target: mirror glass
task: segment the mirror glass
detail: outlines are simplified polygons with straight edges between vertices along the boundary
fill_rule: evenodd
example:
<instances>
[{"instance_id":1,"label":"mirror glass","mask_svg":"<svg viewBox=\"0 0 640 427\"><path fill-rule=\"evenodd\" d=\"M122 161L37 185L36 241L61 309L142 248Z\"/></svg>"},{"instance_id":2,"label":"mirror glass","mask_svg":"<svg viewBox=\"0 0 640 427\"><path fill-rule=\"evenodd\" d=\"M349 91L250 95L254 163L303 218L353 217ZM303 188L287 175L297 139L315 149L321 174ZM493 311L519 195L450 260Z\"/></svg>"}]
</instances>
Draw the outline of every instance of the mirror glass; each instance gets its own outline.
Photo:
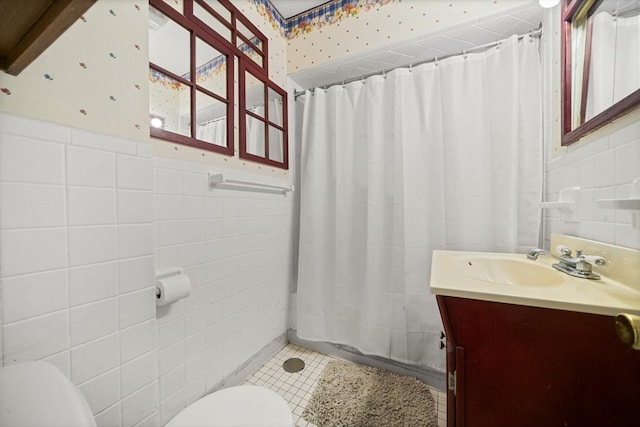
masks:
<instances>
[{"instance_id":1,"label":"mirror glass","mask_svg":"<svg viewBox=\"0 0 640 427\"><path fill-rule=\"evenodd\" d=\"M265 157L265 124L264 120L265 114L264 102L265 84L251 73L247 71L245 74L245 104L247 113L246 116L246 128L245 130L246 140L245 144L247 153L261 157Z\"/></svg>"},{"instance_id":2,"label":"mirror glass","mask_svg":"<svg viewBox=\"0 0 640 427\"><path fill-rule=\"evenodd\" d=\"M261 157L265 157L265 124L264 122L249 115L246 115L246 152Z\"/></svg>"},{"instance_id":3,"label":"mirror glass","mask_svg":"<svg viewBox=\"0 0 640 427\"><path fill-rule=\"evenodd\" d=\"M221 146L227 146L227 102L223 102L227 95L227 57L206 42L196 37L196 82L199 88L205 89L220 97L216 98L200 90L196 90L196 132L195 137L199 140Z\"/></svg>"},{"instance_id":4,"label":"mirror glass","mask_svg":"<svg viewBox=\"0 0 640 427\"><path fill-rule=\"evenodd\" d=\"M245 89L246 109L251 112L261 117L265 117L264 103L265 83L260 80L248 71L245 75Z\"/></svg>"},{"instance_id":5,"label":"mirror glass","mask_svg":"<svg viewBox=\"0 0 640 427\"><path fill-rule=\"evenodd\" d=\"M218 0L204 0L205 3L218 14L227 22L231 22L231 14L229 10L222 5L220 3ZM197 4L198 3L194 3L194 11Z\"/></svg>"},{"instance_id":6,"label":"mirror glass","mask_svg":"<svg viewBox=\"0 0 640 427\"><path fill-rule=\"evenodd\" d=\"M262 79L245 68L244 73L244 101L245 119L244 138L240 142L242 147L244 143L244 153L251 155L250 159L259 161L263 159L269 164L283 164L287 163L286 118L286 93L271 82Z\"/></svg>"},{"instance_id":7,"label":"mirror glass","mask_svg":"<svg viewBox=\"0 0 640 427\"><path fill-rule=\"evenodd\" d=\"M150 125L154 128L197 139L222 147L227 147L228 81L228 57L202 38L195 36L195 57L191 59L191 33L174 21L165 16L157 9L150 7L149 42L149 62L154 65L150 69ZM192 113L195 119L196 128L192 130ZM195 76L191 75L192 59L195 70ZM192 105L192 97L195 93L195 103ZM195 84L195 90L188 83Z\"/></svg>"},{"instance_id":8,"label":"mirror glass","mask_svg":"<svg viewBox=\"0 0 640 427\"><path fill-rule=\"evenodd\" d=\"M226 40L231 42L231 31L229 27L212 15L201 6L197 3L194 2L193 7L193 14ZM209 6L214 6L213 8L219 13L224 13L223 10L228 14L229 12L224 8L220 5L215 2L208 2Z\"/></svg>"},{"instance_id":9,"label":"mirror glass","mask_svg":"<svg viewBox=\"0 0 640 427\"><path fill-rule=\"evenodd\" d=\"M269 117L269 121L275 124L282 126L283 124L283 97L278 93L271 88L270 87L268 91L269 103L269 111L268 109Z\"/></svg>"},{"instance_id":10,"label":"mirror glass","mask_svg":"<svg viewBox=\"0 0 640 427\"><path fill-rule=\"evenodd\" d=\"M586 109L584 113L584 121L589 120L640 88L640 0L633 1L615 0L604 0L596 9L594 14L589 18L588 32L591 31L590 56L589 61L585 65L585 75L588 71L587 83L586 100Z\"/></svg>"},{"instance_id":11,"label":"mirror glass","mask_svg":"<svg viewBox=\"0 0 640 427\"><path fill-rule=\"evenodd\" d=\"M170 75L182 76L189 71L190 63L189 53L190 39L190 33L182 27L155 8L149 6L149 61L165 71L149 68L150 126L187 136L189 135L190 113L189 115L190 97L189 87Z\"/></svg>"},{"instance_id":12,"label":"mirror glass","mask_svg":"<svg viewBox=\"0 0 640 427\"><path fill-rule=\"evenodd\" d=\"M269 159L279 162L284 162L283 153L283 132L279 129L269 125Z\"/></svg>"},{"instance_id":13,"label":"mirror glass","mask_svg":"<svg viewBox=\"0 0 640 427\"><path fill-rule=\"evenodd\" d=\"M150 69L150 82L149 86L150 106L150 126L186 136L190 135L190 115L189 111L190 101L190 94L189 87L167 75L155 70Z\"/></svg>"},{"instance_id":14,"label":"mirror glass","mask_svg":"<svg viewBox=\"0 0 640 427\"><path fill-rule=\"evenodd\" d=\"M149 9L150 18L149 25L149 62L163 68L168 71L177 75L181 76L189 71L190 63L190 32L184 28L155 8L151 7Z\"/></svg>"},{"instance_id":15,"label":"mirror glass","mask_svg":"<svg viewBox=\"0 0 640 427\"><path fill-rule=\"evenodd\" d=\"M200 91L196 91L196 119L197 127L195 135L197 139L217 145L221 146L225 146L227 142L227 122L226 117L227 103L220 101Z\"/></svg>"},{"instance_id":16,"label":"mirror glass","mask_svg":"<svg viewBox=\"0 0 640 427\"><path fill-rule=\"evenodd\" d=\"M236 42L237 47L259 66L264 68L263 58L261 54L263 49L262 42L259 37L258 37L241 22L237 20L236 25L238 32L244 37L237 37ZM250 43L246 43L245 39L250 41Z\"/></svg>"},{"instance_id":17,"label":"mirror glass","mask_svg":"<svg viewBox=\"0 0 640 427\"><path fill-rule=\"evenodd\" d=\"M215 94L225 98L227 94L227 57L218 51L213 47L196 36L196 81L199 87L209 90Z\"/></svg>"},{"instance_id":18,"label":"mirror glass","mask_svg":"<svg viewBox=\"0 0 640 427\"><path fill-rule=\"evenodd\" d=\"M563 84L564 96L563 131L563 146L571 143L593 130L628 112L640 104L640 0L565 0L564 9L565 29L563 33L565 58L565 74Z\"/></svg>"}]
</instances>

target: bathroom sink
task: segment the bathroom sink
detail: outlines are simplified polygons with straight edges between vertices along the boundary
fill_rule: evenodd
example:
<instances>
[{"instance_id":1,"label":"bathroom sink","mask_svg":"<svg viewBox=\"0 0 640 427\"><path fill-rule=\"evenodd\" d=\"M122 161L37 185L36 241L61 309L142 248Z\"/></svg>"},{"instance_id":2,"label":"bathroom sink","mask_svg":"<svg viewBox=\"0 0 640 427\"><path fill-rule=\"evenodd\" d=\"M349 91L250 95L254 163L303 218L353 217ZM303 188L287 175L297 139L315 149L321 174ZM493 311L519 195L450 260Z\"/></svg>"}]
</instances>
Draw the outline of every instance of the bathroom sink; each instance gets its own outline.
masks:
<instances>
[{"instance_id":1,"label":"bathroom sink","mask_svg":"<svg viewBox=\"0 0 640 427\"><path fill-rule=\"evenodd\" d=\"M541 254L537 260L530 260L525 253L509 253L443 250L434 250L432 256L430 290L436 295L527 306L606 315L614 317L623 312L640 315L640 251L633 249L615 246L576 237L552 234L550 248L562 245L572 248L580 248L587 253L604 257L608 261L605 266L594 265L594 271L602 277L599 281L570 276L552 267L558 260L546 254Z\"/></svg>"},{"instance_id":2,"label":"bathroom sink","mask_svg":"<svg viewBox=\"0 0 640 427\"><path fill-rule=\"evenodd\" d=\"M564 281L562 274L551 268L547 265L536 263L526 259L522 260L509 258L492 258L470 257L461 260L461 264L460 268L469 276L478 280L510 285L533 286L554 286L562 284Z\"/></svg>"}]
</instances>

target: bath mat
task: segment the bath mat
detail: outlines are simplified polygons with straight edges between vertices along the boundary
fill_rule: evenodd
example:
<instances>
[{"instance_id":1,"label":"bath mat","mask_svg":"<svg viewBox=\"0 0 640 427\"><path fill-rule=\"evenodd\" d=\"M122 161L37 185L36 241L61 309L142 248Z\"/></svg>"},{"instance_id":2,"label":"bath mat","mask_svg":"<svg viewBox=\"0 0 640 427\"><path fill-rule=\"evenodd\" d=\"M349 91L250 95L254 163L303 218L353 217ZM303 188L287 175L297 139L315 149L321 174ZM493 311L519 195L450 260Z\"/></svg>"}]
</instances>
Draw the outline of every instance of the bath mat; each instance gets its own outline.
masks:
<instances>
[{"instance_id":1,"label":"bath mat","mask_svg":"<svg viewBox=\"0 0 640 427\"><path fill-rule=\"evenodd\" d=\"M398 374L385 370L340 360L335 360L328 363L317 382L316 388L302 415L304 419L320 427L367 427L398 426L417 427L422 426L437 427L437 417L433 398L427 386L416 378Z\"/></svg>"}]
</instances>

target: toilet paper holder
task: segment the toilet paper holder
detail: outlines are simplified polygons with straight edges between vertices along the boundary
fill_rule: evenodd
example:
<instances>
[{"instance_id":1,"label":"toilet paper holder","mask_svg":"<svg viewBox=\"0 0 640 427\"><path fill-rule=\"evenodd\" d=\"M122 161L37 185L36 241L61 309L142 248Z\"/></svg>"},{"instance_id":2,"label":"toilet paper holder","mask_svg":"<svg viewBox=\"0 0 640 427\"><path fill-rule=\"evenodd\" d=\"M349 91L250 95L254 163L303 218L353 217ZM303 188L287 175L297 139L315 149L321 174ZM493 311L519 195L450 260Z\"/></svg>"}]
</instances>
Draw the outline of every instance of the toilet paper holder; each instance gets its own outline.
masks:
<instances>
[{"instance_id":1,"label":"toilet paper holder","mask_svg":"<svg viewBox=\"0 0 640 427\"><path fill-rule=\"evenodd\" d=\"M156 273L155 277L156 281L164 279L176 275L180 275L184 273L184 269L181 267L172 267L160 271ZM156 286L155 292L156 298L160 298L161 294L161 290Z\"/></svg>"}]
</instances>

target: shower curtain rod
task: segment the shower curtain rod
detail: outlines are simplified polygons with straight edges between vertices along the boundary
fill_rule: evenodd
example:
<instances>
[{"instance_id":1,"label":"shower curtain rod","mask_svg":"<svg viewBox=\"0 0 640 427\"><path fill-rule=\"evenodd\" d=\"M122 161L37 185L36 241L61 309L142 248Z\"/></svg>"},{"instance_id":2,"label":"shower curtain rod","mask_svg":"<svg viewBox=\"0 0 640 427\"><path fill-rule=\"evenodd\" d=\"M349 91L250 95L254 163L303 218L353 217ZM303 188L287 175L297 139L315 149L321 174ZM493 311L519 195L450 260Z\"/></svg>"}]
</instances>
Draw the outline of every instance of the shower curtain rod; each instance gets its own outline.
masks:
<instances>
[{"instance_id":1,"label":"shower curtain rod","mask_svg":"<svg viewBox=\"0 0 640 427\"><path fill-rule=\"evenodd\" d=\"M227 119L225 115L224 117L222 117L211 119L207 121L199 123L196 124L199 126L203 126L219 121Z\"/></svg>"},{"instance_id":2,"label":"shower curtain rod","mask_svg":"<svg viewBox=\"0 0 640 427\"><path fill-rule=\"evenodd\" d=\"M485 50L499 45L507 39L504 39L473 47L459 52L414 63L410 63L403 66L399 66L389 70L383 70L333 83L320 86L325 90L330 87L338 85L342 85L360 80L364 80L370 77L378 75L384 75L387 73L399 68L407 68L433 62L437 62L447 58L481 50ZM530 31L527 33L518 35L518 40L522 40L524 37L529 36L536 38L540 37L542 33L542 24L541 22L538 28ZM306 90L294 90L294 101L306 93ZM315 87L309 90L313 93Z\"/></svg>"}]
</instances>

